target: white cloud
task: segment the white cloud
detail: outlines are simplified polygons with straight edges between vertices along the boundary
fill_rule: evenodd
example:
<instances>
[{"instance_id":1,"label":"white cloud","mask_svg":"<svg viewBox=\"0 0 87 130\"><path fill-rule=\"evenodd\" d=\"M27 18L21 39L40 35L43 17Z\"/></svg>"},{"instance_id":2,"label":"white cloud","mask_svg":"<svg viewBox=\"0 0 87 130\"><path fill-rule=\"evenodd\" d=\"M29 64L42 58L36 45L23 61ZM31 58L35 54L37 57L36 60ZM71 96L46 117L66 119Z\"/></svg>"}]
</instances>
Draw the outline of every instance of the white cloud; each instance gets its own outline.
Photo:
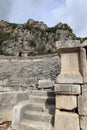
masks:
<instances>
[{"instance_id":1,"label":"white cloud","mask_svg":"<svg viewBox=\"0 0 87 130\"><path fill-rule=\"evenodd\" d=\"M85 0L66 0L65 3L65 5L61 5L59 8L55 8L52 12L54 17L55 22L54 20L55 24L57 21L65 22L69 24L74 30L74 32L79 36L83 36L81 37L86 36L87 36L87 16L86 18L87 12L87 1Z\"/></svg>"},{"instance_id":2,"label":"white cloud","mask_svg":"<svg viewBox=\"0 0 87 130\"><path fill-rule=\"evenodd\" d=\"M25 0L13 0L13 6L9 16L9 18L11 22L22 23L26 22L29 18L32 18L39 21L43 21L45 23L49 26L53 26L60 22L64 23L64 22L69 24L72 29L73 29L75 34L78 36L87 36L87 24L86 26L87 20L87 16L86 18L87 12L87 0ZM2 1L8 1L6 0L0 0L0 4L1 2ZM12 0L7 0L10 1Z\"/></svg>"},{"instance_id":3,"label":"white cloud","mask_svg":"<svg viewBox=\"0 0 87 130\"><path fill-rule=\"evenodd\" d=\"M26 0L26 3L25 0L12 0L14 1L14 5L13 6L12 11L9 16L10 20L10 21L15 22L22 23L27 20L27 19L32 18L36 20L42 21L48 24L49 26L48 22L49 24L49 20L51 23L51 17L52 19L51 15L52 17L51 11L55 6L56 8L57 2L57 0Z\"/></svg>"}]
</instances>

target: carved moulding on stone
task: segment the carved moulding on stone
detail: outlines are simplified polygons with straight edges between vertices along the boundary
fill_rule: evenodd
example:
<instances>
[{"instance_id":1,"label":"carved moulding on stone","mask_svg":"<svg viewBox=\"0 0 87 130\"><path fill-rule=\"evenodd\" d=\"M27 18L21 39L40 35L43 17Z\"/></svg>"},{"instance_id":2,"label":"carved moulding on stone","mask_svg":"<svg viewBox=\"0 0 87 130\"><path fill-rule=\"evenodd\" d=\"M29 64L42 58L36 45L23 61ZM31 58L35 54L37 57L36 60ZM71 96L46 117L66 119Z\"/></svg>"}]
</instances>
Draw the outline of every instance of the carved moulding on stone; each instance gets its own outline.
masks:
<instances>
[{"instance_id":1,"label":"carved moulding on stone","mask_svg":"<svg viewBox=\"0 0 87 130\"><path fill-rule=\"evenodd\" d=\"M60 94L65 95L80 95L81 93L81 86L77 84L54 84L54 90L56 94L59 94L62 95Z\"/></svg>"},{"instance_id":2,"label":"carved moulding on stone","mask_svg":"<svg viewBox=\"0 0 87 130\"><path fill-rule=\"evenodd\" d=\"M58 49L58 55L60 56L61 60L61 71L60 75L58 75L57 79L57 83L71 83L82 84L83 82L82 74L81 69L82 71L81 67L82 63L81 65L81 58L80 54L81 56L80 49L82 48L78 47L72 47L68 48L62 48Z\"/></svg>"}]
</instances>

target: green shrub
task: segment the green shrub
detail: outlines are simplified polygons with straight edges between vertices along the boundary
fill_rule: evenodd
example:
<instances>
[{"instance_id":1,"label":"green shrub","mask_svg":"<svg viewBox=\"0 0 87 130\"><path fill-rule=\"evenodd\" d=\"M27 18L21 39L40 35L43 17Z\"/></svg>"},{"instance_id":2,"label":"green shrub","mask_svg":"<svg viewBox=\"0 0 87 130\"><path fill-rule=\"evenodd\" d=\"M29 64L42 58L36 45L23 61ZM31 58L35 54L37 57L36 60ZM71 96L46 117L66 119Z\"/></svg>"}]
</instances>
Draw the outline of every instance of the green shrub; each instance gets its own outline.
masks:
<instances>
[{"instance_id":1,"label":"green shrub","mask_svg":"<svg viewBox=\"0 0 87 130\"><path fill-rule=\"evenodd\" d=\"M0 49L0 55L3 55L3 52L1 46Z\"/></svg>"},{"instance_id":2,"label":"green shrub","mask_svg":"<svg viewBox=\"0 0 87 130\"><path fill-rule=\"evenodd\" d=\"M36 44L34 40L30 40L29 43L31 44L28 44L32 47L36 47Z\"/></svg>"},{"instance_id":3,"label":"green shrub","mask_svg":"<svg viewBox=\"0 0 87 130\"><path fill-rule=\"evenodd\" d=\"M50 27L46 29L46 32L50 33L51 32L55 33L54 32L56 31L56 27Z\"/></svg>"},{"instance_id":4,"label":"green shrub","mask_svg":"<svg viewBox=\"0 0 87 130\"><path fill-rule=\"evenodd\" d=\"M45 54L45 46L40 46L42 47L38 47L37 50L37 55L41 55Z\"/></svg>"},{"instance_id":5,"label":"green shrub","mask_svg":"<svg viewBox=\"0 0 87 130\"><path fill-rule=\"evenodd\" d=\"M11 29L15 29L17 26L17 24L13 23L9 23L8 26L9 28L9 26L13 28Z\"/></svg>"},{"instance_id":6,"label":"green shrub","mask_svg":"<svg viewBox=\"0 0 87 130\"><path fill-rule=\"evenodd\" d=\"M10 33L0 31L0 42L2 42L8 40L10 36Z\"/></svg>"}]
</instances>

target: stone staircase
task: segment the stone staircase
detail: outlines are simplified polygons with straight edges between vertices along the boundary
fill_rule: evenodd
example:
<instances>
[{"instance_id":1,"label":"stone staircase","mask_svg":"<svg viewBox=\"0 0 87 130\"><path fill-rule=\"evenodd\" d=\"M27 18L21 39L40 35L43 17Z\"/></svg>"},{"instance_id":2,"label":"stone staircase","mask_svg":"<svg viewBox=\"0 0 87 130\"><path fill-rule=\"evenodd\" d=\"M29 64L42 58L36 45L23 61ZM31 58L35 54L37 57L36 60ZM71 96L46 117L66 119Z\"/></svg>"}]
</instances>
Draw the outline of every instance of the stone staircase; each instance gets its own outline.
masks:
<instances>
[{"instance_id":1,"label":"stone staircase","mask_svg":"<svg viewBox=\"0 0 87 130\"><path fill-rule=\"evenodd\" d=\"M24 103L20 103L20 104L16 106L16 110L14 107L16 113L13 113L15 116L19 114L17 114L18 109L20 109L18 113L20 113L19 116L21 116L20 120L18 121L15 119L13 119L13 121L12 125L13 129L20 130L54 130L54 123L55 107L55 95L53 91L47 91L33 90L30 96L30 97L29 101L25 101L25 105L24 105L21 107L18 106L22 106L20 105Z\"/></svg>"}]
</instances>

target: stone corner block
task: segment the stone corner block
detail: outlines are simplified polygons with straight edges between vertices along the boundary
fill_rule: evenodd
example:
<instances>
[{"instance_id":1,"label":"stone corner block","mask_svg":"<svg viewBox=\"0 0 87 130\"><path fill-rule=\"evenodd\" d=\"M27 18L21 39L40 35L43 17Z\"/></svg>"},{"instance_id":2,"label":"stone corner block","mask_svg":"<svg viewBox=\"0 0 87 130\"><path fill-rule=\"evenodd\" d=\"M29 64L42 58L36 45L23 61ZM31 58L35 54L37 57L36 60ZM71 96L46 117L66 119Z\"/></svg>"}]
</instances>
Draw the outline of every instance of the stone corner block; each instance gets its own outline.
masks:
<instances>
[{"instance_id":1,"label":"stone corner block","mask_svg":"<svg viewBox=\"0 0 87 130\"><path fill-rule=\"evenodd\" d=\"M47 88L52 88L54 83L52 83L54 82L49 79L45 79L43 80L39 80L38 83L38 88L42 89Z\"/></svg>"}]
</instances>

